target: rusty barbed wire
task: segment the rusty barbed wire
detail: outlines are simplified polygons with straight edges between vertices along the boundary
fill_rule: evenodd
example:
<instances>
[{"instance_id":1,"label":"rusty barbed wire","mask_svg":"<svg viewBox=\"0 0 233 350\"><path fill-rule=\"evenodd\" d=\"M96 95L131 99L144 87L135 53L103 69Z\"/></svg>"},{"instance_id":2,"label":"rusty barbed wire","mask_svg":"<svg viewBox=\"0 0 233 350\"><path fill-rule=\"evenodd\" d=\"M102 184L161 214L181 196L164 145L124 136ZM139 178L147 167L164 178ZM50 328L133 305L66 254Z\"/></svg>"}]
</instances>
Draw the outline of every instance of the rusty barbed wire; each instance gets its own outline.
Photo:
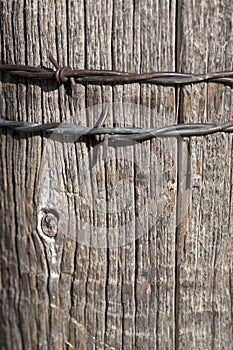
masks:
<instances>
[{"instance_id":1,"label":"rusty barbed wire","mask_svg":"<svg viewBox=\"0 0 233 350\"><path fill-rule=\"evenodd\" d=\"M201 74L170 72L154 72L137 74L139 73L130 73L110 70L72 69L67 66L60 66L52 54L48 57L56 69L55 71L49 68L26 66L27 65L7 64L0 64L0 71L8 73L15 76L31 79L52 80L60 84L66 83L68 80L71 84L73 90L76 88L75 83L115 84L146 83L166 85L188 84L192 84L204 82L211 82L225 84L233 84L233 71L213 72Z\"/></svg>"},{"instance_id":2,"label":"rusty barbed wire","mask_svg":"<svg viewBox=\"0 0 233 350\"><path fill-rule=\"evenodd\" d=\"M40 124L28 122L11 121L0 119L0 128L8 128L20 133L35 133L42 132L59 136L64 136L64 140L75 142L81 141L82 137L102 135L107 138L108 141L136 141L140 142L152 139L158 137L184 137L203 136L220 132L229 133L233 133L233 121L229 121L221 124L207 124L203 123L191 124L193 123L171 125L159 128L140 128L134 127L130 128L122 127L101 127L103 126L86 127L75 124L57 123L50 123Z\"/></svg>"}]
</instances>

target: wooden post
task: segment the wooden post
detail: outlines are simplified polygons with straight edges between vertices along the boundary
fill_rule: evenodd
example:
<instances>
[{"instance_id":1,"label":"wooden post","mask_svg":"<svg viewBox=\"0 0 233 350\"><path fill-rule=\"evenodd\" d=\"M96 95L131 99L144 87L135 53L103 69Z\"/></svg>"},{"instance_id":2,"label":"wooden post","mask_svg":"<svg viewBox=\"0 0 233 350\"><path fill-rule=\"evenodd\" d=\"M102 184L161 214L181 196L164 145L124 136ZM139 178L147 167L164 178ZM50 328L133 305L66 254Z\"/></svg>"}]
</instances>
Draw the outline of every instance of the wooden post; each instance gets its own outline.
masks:
<instances>
[{"instance_id":1,"label":"wooden post","mask_svg":"<svg viewBox=\"0 0 233 350\"><path fill-rule=\"evenodd\" d=\"M196 349L203 349L232 348L232 342L232 250L232 190L231 186L232 178L232 136L227 134L216 134L190 140L186 148L190 159L191 178L187 181L183 199L187 198L188 205L186 219L178 230L177 263L177 307L178 311L177 322L177 343L181 349L189 346ZM179 71L191 71L197 73L211 71L232 70L232 18L230 14L232 7L232 3L225 1L218 1L214 3L210 1L202 1L194 6L183 0L181 6L180 34ZM225 85L210 83L187 86L181 90L182 117L183 122L202 122L221 123L232 119L232 88Z\"/></svg>"},{"instance_id":2,"label":"wooden post","mask_svg":"<svg viewBox=\"0 0 233 350\"><path fill-rule=\"evenodd\" d=\"M91 140L80 142L61 142L45 135L25 135L0 129L0 186L1 190L0 213L0 349L205 349L230 348L232 341L232 236L231 219L232 209L231 134L185 139L156 139L142 143L112 145ZM0 5L1 21L1 62L53 67L48 57L51 51L60 64L83 69L111 69L131 72L178 71L199 73L207 71L231 69L232 35L231 2L226 0L215 3L203 0L194 8L186 1L131 0L89 1L41 0L19 2L2 0ZM77 91L52 83L14 78L2 73L0 81L0 109L2 118L40 123L49 122L77 123L84 126L94 126L102 112L107 111L106 126L158 127L179 122L219 122L231 119L231 88L221 85L204 83L180 88L147 84L113 85L77 84Z\"/></svg>"}]
</instances>

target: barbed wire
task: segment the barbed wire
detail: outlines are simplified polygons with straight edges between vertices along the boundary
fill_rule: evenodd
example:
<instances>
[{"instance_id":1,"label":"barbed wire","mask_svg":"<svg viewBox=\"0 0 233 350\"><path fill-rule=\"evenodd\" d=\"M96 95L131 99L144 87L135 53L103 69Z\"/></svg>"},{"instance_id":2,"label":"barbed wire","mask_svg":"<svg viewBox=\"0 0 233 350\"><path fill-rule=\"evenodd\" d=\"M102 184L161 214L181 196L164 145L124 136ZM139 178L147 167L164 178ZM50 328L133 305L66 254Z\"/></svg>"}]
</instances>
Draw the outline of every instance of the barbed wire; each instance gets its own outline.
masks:
<instances>
[{"instance_id":1,"label":"barbed wire","mask_svg":"<svg viewBox=\"0 0 233 350\"><path fill-rule=\"evenodd\" d=\"M34 67L25 65L9 64L0 64L0 71L7 72L12 75L29 79L52 80L60 84L65 83L68 81L71 83L72 89L76 89L76 83L114 84L145 83L166 85L187 84L191 84L205 82L210 82L226 84L233 84L233 71L213 72L201 74L170 72L158 72L144 73L140 74L123 72L111 70L73 69L67 66L60 66L52 54L48 57L56 69L55 71L51 69L42 67Z\"/></svg>"},{"instance_id":2,"label":"barbed wire","mask_svg":"<svg viewBox=\"0 0 233 350\"><path fill-rule=\"evenodd\" d=\"M122 127L104 127L100 126L90 127L86 127L75 124L57 123L50 123L40 124L28 122L11 121L0 119L0 128L8 128L20 133L37 133L42 132L59 136L65 136L65 139L69 140L69 137L77 142L82 140L82 137L87 136L91 136L104 135L109 140L145 141L157 137L185 137L202 136L220 132L229 133L233 133L233 121L231 121L219 124L207 124L203 123L191 124L193 123L171 125L159 128L140 128L134 127L130 128Z\"/></svg>"},{"instance_id":3,"label":"barbed wire","mask_svg":"<svg viewBox=\"0 0 233 350\"><path fill-rule=\"evenodd\" d=\"M124 83L149 83L170 85L183 84L190 84L204 82L224 83L233 84L233 71L228 71L199 74L168 72L155 72L138 74L114 71L110 70L76 70L66 66L60 66L52 54L48 57L56 69L55 71L49 68L12 64L0 64L0 71L6 72L15 76L32 79L42 79L53 80L60 84L70 81L72 89L76 89L75 83L123 84ZM65 135L67 137L72 135L72 139L76 138L76 142L84 136L89 136L102 135L109 140L120 140L143 141L158 137L182 137L201 136L221 132L225 132L229 133L233 132L233 121L220 124L206 124L204 123L171 125L159 128L142 128L134 127L130 128L120 127L101 127L106 117L106 110L103 113L94 127L84 127L76 124L54 123L50 123L40 124L27 122L11 121L0 119L0 128L9 128L20 133L33 133L44 132L56 135Z\"/></svg>"}]
</instances>

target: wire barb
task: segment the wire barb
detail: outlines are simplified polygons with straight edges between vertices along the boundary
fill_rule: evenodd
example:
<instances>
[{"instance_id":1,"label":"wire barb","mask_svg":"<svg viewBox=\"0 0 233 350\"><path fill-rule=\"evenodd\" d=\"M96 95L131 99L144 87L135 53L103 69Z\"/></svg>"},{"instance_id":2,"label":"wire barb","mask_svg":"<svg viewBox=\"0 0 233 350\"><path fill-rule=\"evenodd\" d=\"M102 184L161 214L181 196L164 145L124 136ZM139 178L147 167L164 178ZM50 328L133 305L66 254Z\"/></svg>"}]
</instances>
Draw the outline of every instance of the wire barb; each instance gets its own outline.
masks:
<instances>
[{"instance_id":1,"label":"wire barb","mask_svg":"<svg viewBox=\"0 0 233 350\"><path fill-rule=\"evenodd\" d=\"M76 90L76 87L74 79L71 77L68 78L65 74L67 73L65 72L71 71L71 68L67 66L60 67L58 63L52 54L53 53L50 53L49 58L51 62L54 66L56 68L55 77L56 80L59 84L67 82L68 80L70 81L72 90Z\"/></svg>"}]
</instances>

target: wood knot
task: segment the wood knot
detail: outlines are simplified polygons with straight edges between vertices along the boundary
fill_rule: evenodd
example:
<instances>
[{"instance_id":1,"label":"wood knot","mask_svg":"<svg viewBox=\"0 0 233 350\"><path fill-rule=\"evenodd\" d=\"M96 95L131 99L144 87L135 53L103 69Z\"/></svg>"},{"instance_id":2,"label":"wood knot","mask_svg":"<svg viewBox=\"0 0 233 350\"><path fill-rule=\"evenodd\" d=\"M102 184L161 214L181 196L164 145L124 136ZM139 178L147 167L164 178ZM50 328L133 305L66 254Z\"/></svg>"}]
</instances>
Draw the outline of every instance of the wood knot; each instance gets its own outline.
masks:
<instances>
[{"instance_id":1,"label":"wood knot","mask_svg":"<svg viewBox=\"0 0 233 350\"><path fill-rule=\"evenodd\" d=\"M44 234L49 237L54 237L57 235L58 227L58 221L59 219L58 214L55 210L49 209L50 210L44 209L43 211L44 213L41 220L41 228Z\"/></svg>"}]
</instances>

